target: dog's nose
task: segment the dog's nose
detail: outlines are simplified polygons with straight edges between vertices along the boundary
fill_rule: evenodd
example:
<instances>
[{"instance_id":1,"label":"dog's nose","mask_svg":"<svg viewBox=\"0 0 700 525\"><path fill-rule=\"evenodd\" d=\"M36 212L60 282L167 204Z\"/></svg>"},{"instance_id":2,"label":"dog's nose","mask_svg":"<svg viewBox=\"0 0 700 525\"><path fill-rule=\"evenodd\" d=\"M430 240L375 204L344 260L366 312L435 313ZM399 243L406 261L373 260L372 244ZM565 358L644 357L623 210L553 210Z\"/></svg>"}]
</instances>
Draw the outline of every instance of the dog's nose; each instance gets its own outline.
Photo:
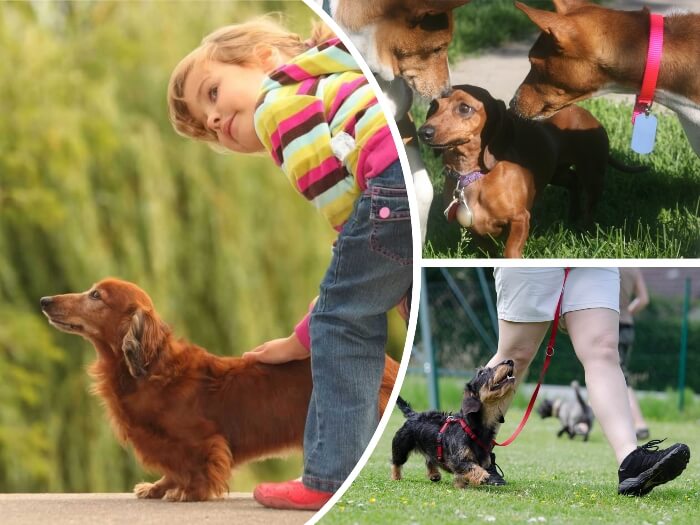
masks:
<instances>
[{"instance_id":1,"label":"dog's nose","mask_svg":"<svg viewBox=\"0 0 700 525\"><path fill-rule=\"evenodd\" d=\"M433 126L425 125L418 130L418 134L421 140L425 142L430 143L434 139L435 133L435 129Z\"/></svg>"},{"instance_id":2,"label":"dog's nose","mask_svg":"<svg viewBox=\"0 0 700 525\"><path fill-rule=\"evenodd\" d=\"M52 300L52 298L50 297L42 297L40 300L40 304L42 308L43 309L47 307L51 304Z\"/></svg>"},{"instance_id":3,"label":"dog's nose","mask_svg":"<svg viewBox=\"0 0 700 525\"><path fill-rule=\"evenodd\" d=\"M514 366L514 361L510 359L509 359L505 361L505 365L506 364L510 366Z\"/></svg>"}]
</instances>

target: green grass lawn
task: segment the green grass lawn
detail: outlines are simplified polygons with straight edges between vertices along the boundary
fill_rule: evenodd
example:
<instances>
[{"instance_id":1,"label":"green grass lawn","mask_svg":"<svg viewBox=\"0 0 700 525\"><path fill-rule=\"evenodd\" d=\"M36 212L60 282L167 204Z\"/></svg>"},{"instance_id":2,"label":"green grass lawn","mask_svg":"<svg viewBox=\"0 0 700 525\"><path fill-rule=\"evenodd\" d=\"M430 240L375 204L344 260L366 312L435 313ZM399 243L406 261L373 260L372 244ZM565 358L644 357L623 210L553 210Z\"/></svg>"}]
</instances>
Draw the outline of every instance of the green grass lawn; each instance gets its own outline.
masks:
<instances>
[{"instance_id":1,"label":"green grass lawn","mask_svg":"<svg viewBox=\"0 0 700 525\"><path fill-rule=\"evenodd\" d=\"M622 497L617 495L617 470L614 457L598 425L594 426L589 442L556 437L557 421L533 415L521 435L508 447L496 450L498 464L502 467L508 484L503 487L482 487L459 490L452 487L452 475L444 473L442 482L432 483L426 478L422 457L416 454L411 456L403 471L404 477L401 481L390 481L390 454L392 437L404 420L397 408L374 453L360 475L334 508L323 518L322 523L349 524L401 523L411 524L434 523L537 523L560 524L697 524L700 510L700 469L694 455L700 450L700 423L697 419L673 422L649 421L653 439L669 436L668 443L683 441L691 447L691 460L685 472L673 482L659 487L643 498ZM502 440L511 433L524 412L514 408L510 411L500 436Z\"/></svg>"},{"instance_id":2,"label":"green grass lawn","mask_svg":"<svg viewBox=\"0 0 700 525\"><path fill-rule=\"evenodd\" d=\"M565 189L549 186L537 201L532 211L530 235L523 256L530 258L665 258L698 257L700 252L700 160L692 151L675 115L669 113L659 114L659 129L655 151L649 156L637 156L629 148L631 134L630 117L631 108L597 98L580 104L588 109L601 121L610 136L612 156L628 164L648 166L648 171L640 174L627 174L608 167L602 199L595 214L596 226L589 231L582 231L568 221L568 196ZM471 233L444 219L442 162L430 150L421 146L436 194L431 210L426 244L422 255L426 258L473 258L487 256L470 243ZM425 117L425 107L416 107L414 111L419 126ZM497 240L501 254L504 238Z\"/></svg>"}]
</instances>

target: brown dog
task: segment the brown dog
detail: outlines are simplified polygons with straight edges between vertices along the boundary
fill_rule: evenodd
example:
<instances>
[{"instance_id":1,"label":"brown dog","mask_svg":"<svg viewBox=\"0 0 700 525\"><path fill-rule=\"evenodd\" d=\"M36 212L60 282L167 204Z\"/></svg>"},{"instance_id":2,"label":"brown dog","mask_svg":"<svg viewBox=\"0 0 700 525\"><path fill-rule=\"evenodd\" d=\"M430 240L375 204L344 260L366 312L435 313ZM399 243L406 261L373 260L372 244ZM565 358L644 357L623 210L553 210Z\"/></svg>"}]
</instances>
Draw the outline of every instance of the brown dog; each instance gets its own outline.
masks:
<instances>
[{"instance_id":1,"label":"brown dog","mask_svg":"<svg viewBox=\"0 0 700 525\"><path fill-rule=\"evenodd\" d=\"M157 483L140 483L133 490L139 498L163 498L173 501L199 501L219 497L226 492L232 468L246 462L301 447L312 384L308 359L277 365L268 365L232 357L218 357L191 343L174 338L169 327L159 318L148 295L134 284L114 279L104 279L85 292L41 298L41 307L52 325L62 331L81 335L94 345L98 357L89 370L95 381L94 390L105 402L114 429L120 441L131 443L140 461L148 468L164 474ZM395 381L398 364L387 356L380 394L380 413L384 410Z\"/></svg>"},{"instance_id":2,"label":"brown dog","mask_svg":"<svg viewBox=\"0 0 700 525\"><path fill-rule=\"evenodd\" d=\"M586 110L577 106L572 106L543 122L523 120L507 110L504 102L493 98L485 89L474 86L456 85L449 96L433 101L425 123L419 130L420 138L432 148L442 151L446 170L457 180L461 176L474 180L463 188L464 203L471 213L471 224L463 224L480 236L498 236L509 227L504 257L521 257L529 232L530 212L534 201L549 183L569 188L570 193L570 218L588 224L592 222L593 213L602 192L606 164L610 161L619 169L632 170L609 159L609 143L607 134L598 121ZM457 182L446 184L446 191L452 192Z\"/></svg>"},{"instance_id":3,"label":"brown dog","mask_svg":"<svg viewBox=\"0 0 700 525\"><path fill-rule=\"evenodd\" d=\"M410 87L423 97L433 99L450 88L447 49L451 41L454 27L453 10L471 0L333 0L331 4L331 12L334 19L346 32L363 56L372 71L388 82L397 77L402 77Z\"/></svg>"},{"instance_id":4,"label":"brown dog","mask_svg":"<svg viewBox=\"0 0 700 525\"><path fill-rule=\"evenodd\" d=\"M604 8L583 0L554 0L556 12L535 9L520 2L514 2L543 32L530 50L531 69L510 104L518 114L527 118L546 118L570 104L604 92L639 93L645 68L649 38L649 12L646 8L640 11L620 11ZM664 44L655 100L676 112L694 151L700 156L700 34L700 13L692 14L673 14L664 18Z\"/></svg>"}]
</instances>

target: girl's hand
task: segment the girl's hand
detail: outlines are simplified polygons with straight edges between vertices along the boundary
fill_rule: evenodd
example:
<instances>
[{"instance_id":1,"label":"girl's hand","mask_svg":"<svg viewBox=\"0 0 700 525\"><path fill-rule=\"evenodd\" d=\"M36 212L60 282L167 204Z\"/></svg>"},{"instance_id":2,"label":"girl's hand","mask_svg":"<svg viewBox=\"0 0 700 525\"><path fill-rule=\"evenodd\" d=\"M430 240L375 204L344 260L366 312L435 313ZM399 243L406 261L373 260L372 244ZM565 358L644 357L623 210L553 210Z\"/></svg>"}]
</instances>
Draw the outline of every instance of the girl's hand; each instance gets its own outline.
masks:
<instances>
[{"instance_id":1,"label":"girl's hand","mask_svg":"<svg viewBox=\"0 0 700 525\"><path fill-rule=\"evenodd\" d=\"M301 343L295 333L285 338L276 339L266 342L252 350L243 354L242 358L247 360L270 364L279 364L291 361L304 359L309 357L310 353Z\"/></svg>"}]
</instances>

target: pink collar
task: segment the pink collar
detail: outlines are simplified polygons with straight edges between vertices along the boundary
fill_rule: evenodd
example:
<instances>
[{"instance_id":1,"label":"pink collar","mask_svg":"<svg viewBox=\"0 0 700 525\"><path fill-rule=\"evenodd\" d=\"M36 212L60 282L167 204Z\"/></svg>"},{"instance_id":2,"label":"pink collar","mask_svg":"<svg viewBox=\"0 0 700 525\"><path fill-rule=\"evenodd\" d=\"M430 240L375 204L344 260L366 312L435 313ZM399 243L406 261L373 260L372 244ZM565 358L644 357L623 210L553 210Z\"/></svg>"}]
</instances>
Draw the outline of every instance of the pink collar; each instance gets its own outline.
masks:
<instances>
[{"instance_id":1,"label":"pink collar","mask_svg":"<svg viewBox=\"0 0 700 525\"><path fill-rule=\"evenodd\" d=\"M649 114L654 98L659 73L663 47L664 33L664 19L663 15L657 14L650 14L650 29L649 42L646 65L640 92L636 99L632 120L633 124L638 115L643 113Z\"/></svg>"}]
</instances>

